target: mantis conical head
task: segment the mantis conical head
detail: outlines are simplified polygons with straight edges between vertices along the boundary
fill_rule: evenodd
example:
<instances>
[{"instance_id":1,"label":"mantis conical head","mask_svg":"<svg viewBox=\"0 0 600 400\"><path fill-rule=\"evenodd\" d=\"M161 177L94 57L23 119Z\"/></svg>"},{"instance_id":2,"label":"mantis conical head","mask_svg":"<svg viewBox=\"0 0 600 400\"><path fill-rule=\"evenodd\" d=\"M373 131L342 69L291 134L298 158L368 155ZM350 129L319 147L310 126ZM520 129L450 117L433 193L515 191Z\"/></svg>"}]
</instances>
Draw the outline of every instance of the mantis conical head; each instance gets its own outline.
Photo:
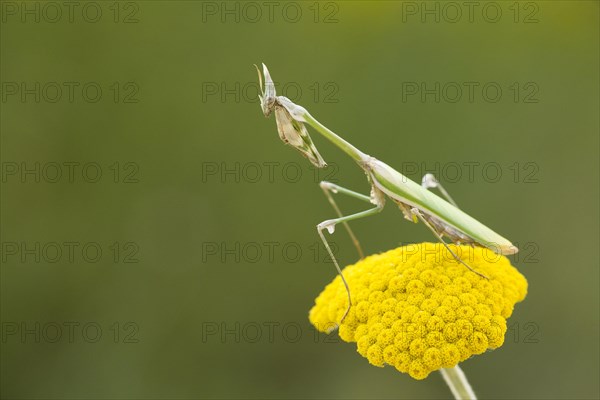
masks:
<instances>
[{"instance_id":1,"label":"mantis conical head","mask_svg":"<svg viewBox=\"0 0 600 400\"><path fill-rule=\"evenodd\" d=\"M283 142L295 148L311 161L312 164L319 168L323 168L327 165L317 150L310 137L304 123L306 121L305 116L308 115L308 111L302 107L294 103L284 96L276 96L275 87L268 70L263 63L264 87L261 73L258 69L261 94L259 97L263 114L268 117L274 110L276 119L278 132L280 137Z\"/></svg>"},{"instance_id":2,"label":"mantis conical head","mask_svg":"<svg viewBox=\"0 0 600 400\"><path fill-rule=\"evenodd\" d=\"M265 79L263 89L263 82L262 75L259 69L255 64L255 66L258 72L261 95L259 95L262 111L267 118L270 115L274 108L276 97L276 93L274 84L271 78L268 70L265 64L262 64L264 77Z\"/></svg>"}]
</instances>

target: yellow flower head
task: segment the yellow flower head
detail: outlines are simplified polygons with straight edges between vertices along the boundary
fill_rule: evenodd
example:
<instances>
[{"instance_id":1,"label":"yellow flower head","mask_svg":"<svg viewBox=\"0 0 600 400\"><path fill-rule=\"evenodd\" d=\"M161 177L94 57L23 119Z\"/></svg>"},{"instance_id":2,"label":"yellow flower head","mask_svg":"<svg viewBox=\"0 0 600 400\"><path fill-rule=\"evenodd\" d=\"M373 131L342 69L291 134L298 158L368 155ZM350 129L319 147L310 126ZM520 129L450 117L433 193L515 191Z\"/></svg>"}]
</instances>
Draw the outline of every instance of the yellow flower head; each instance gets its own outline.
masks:
<instances>
[{"instance_id":1,"label":"yellow flower head","mask_svg":"<svg viewBox=\"0 0 600 400\"><path fill-rule=\"evenodd\" d=\"M416 379L424 379L431 372L441 368L450 368L472 356L502 346L507 328L506 320L512 313L514 305L525 298L527 291L527 281L510 263L507 258L480 247L449 245L459 257L477 271L487 276L489 280L479 276L457 262L441 244L422 243L397 248L378 255L373 255L345 268L343 272L351 290L352 306L347 316L339 327L339 335L345 342L356 342L358 352L372 364L381 367L388 364ZM324 290L317 298L309 314L310 321L320 332L329 332L341 319L347 307L347 293L339 275Z\"/></svg>"}]
</instances>

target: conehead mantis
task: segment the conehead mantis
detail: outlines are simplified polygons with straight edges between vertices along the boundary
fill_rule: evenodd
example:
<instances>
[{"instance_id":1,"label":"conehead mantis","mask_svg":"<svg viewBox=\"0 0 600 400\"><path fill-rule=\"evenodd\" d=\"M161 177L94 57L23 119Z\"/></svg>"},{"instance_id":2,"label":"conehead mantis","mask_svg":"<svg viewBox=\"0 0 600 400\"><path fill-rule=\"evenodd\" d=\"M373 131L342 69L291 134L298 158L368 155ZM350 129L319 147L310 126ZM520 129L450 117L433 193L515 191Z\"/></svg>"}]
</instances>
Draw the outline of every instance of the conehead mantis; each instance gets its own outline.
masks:
<instances>
[{"instance_id":1,"label":"conehead mantis","mask_svg":"<svg viewBox=\"0 0 600 400\"><path fill-rule=\"evenodd\" d=\"M257 66L261 91L260 102L263 113L267 118L274 110L280 139L301 152L315 167L324 168L326 164L313 143L304 124L309 125L352 158L365 173L371 188L369 196L355 192L332 183L323 181L320 186L339 218L326 220L317 225L317 231L344 284L348 294L348 307L342 317L342 322L352 306L350 290L337 261L324 235L324 229L333 234L337 224L343 223L362 259L363 255L360 245L347 222L376 214L382 211L387 197L397 204L406 219L415 223L420 221L427 226L452 255L456 261L483 278L488 278L472 268L451 250L443 238L447 237L454 243L485 247L501 255L515 254L519 250L512 243L460 209L435 177L431 174L426 174L419 185L381 161L364 153L323 125L304 108L294 103L286 97L276 95L275 88L267 67L263 63L264 87L263 78ZM337 193L344 194L372 204L374 206L368 210L345 216L341 212L332 195ZM436 187L446 199L446 201L429 190Z\"/></svg>"}]
</instances>

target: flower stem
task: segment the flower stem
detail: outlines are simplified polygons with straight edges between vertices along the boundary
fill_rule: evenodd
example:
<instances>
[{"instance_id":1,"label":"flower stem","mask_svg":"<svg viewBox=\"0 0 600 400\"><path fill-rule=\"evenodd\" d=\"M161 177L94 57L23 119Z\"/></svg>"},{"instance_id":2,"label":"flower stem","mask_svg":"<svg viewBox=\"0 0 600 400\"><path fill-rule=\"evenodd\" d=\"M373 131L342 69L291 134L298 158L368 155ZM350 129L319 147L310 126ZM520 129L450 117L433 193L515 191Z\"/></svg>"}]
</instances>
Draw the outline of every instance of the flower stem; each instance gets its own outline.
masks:
<instances>
[{"instance_id":1,"label":"flower stem","mask_svg":"<svg viewBox=\"0 0 600 400\"><path fill-rule=\"evenodd\" d=\"M457 364L454 368L445 368L439 369L444 379L450 388L456 400L476 400L476 396L467 379L464 373Z\"/></svg>"}]
</instances>

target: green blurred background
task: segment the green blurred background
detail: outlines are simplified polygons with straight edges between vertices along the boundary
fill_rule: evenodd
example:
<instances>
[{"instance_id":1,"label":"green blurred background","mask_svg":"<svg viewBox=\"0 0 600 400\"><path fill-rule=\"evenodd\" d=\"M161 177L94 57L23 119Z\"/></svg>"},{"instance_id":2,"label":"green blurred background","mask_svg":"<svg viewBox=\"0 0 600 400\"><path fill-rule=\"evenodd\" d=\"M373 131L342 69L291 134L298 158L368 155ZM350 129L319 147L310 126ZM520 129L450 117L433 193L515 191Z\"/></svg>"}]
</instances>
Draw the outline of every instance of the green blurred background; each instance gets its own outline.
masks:
<instances>
[{"instance_id":1,"label":"green blurred background","mask_svg":"<svg viewBox=\"0 0 600 400\"><path fill-rule=\"evenodd\" d=\"M339 151L313 132L313 140L330 167L320 172L278 139L274 118L264 119L256 99L257 75L252 64L266 62L281 94L286 94L359 148L391 164L417 181L425 172L436 172L463 209L522 247L514 263L530 281L529 297L515 308L504 347L461 364L481 398L599 398L598 110L599 106L599 7L596 1L478 2L471 17L463 3L371 1L270 3L159 1L77 3L71 17L64 3L2 2L1 36L2 265L1 270L1 393L3 398L447 398L451 394L438 374L418 382L392 368L375 368L356 353L355 346L314 333L306 318L315 296L336 275L318 242L315 224L334 215L316 183L325 178L362 192L369 191L363 174ZM405 222L395 206L388 205L381 215L352 224L369 254L407 243L433 240L427 228ZM344 265L357 258L342 229L331 238ZM344 211L363 210L364 204L340 197Z\"/></svg>"}]
</instances>

